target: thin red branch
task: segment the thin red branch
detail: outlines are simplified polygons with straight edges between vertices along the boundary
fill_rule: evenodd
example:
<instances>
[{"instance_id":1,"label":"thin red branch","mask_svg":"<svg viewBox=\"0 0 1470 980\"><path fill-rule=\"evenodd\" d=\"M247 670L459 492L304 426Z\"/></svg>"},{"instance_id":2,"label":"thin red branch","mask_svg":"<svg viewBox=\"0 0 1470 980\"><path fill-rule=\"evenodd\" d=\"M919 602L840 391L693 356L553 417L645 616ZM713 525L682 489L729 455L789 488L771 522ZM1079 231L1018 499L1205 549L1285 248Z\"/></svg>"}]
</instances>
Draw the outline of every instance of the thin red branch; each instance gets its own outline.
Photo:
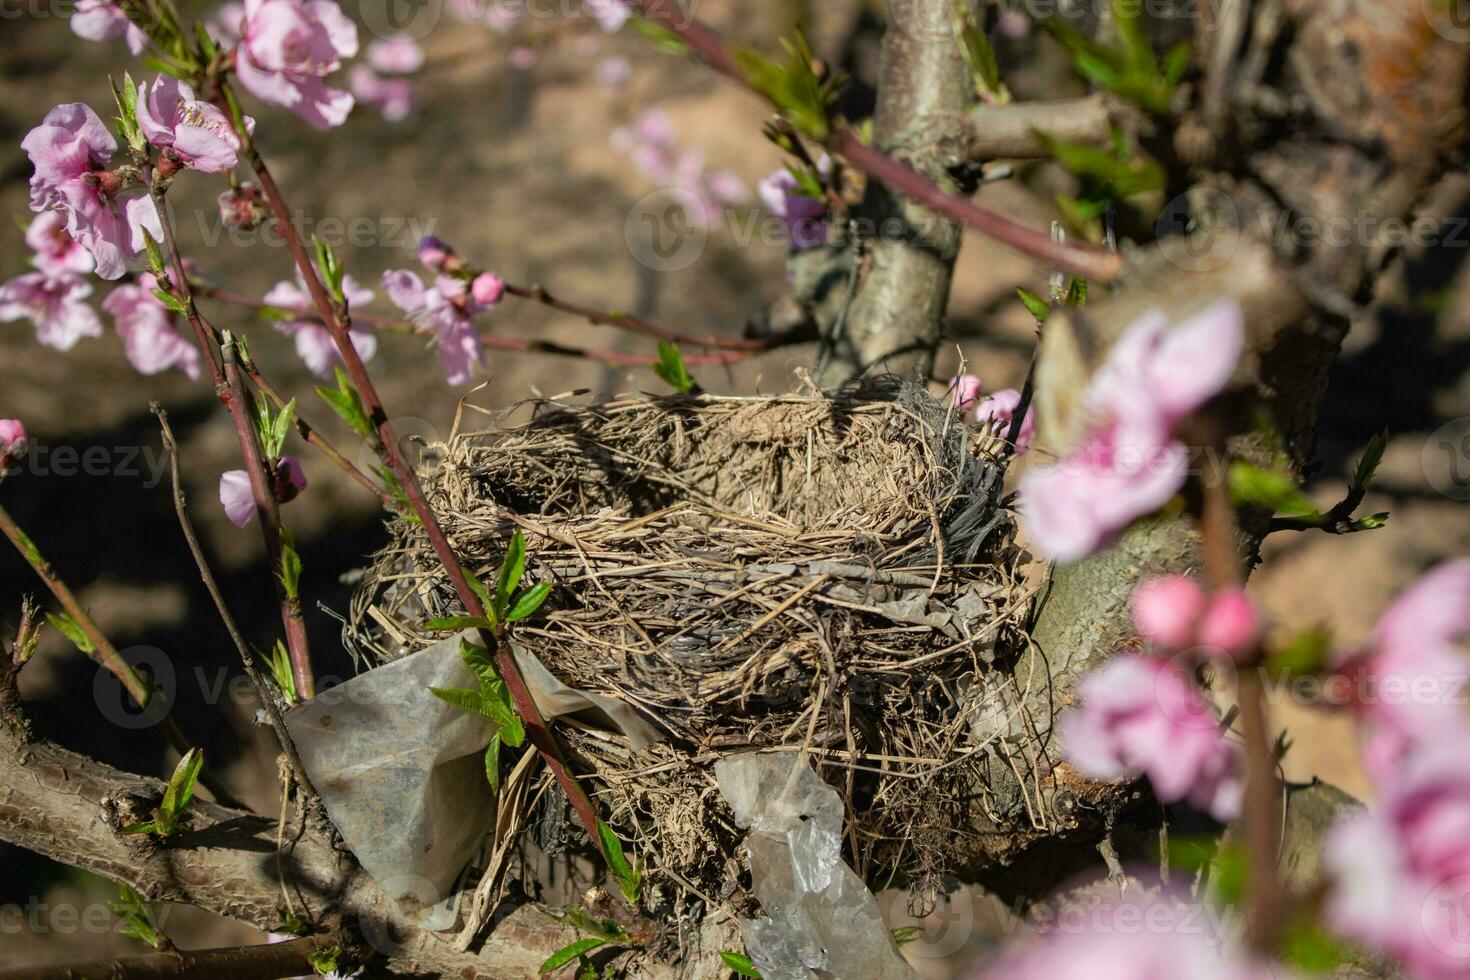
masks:
<instances>
[{"instance_id":1,"label":"thin red branch","mask_svg":"<svg viewBox=\"0 0 1470 980\"><path fill-rule=\"evenodd\" d=\"M1095 281L1115 280L1122 267L1122 258L1114 252L1081 245L1053 242L1049 233L1022 224L960 196L946 192L907 165L862 142L849 130L838 126L825 141L827 148L870 176L936 212L1049 265ZM650 21L676 34L715 70L748 91L755 92L736 61L728 44L717 32L679 10L672 0L630 0L630 5Z\"/></svg>"},{"instance_id":2,"label":"thin red branch","mask_svg":"<svg viewBox=\"0 0 1470 980\"><path fill-rule=\"evenodd\" d=\"M172 282L160 281L159 286L167 290L183 304L198 346L210 364L216 394L230 414L256 506L273 584L277 595L287 647L299 693L308 699L316 692L309 647L299 598L288 595L281 578L282 530L274 487L274 473L267 470L249 413L249 402L230 345L223 351L224 367L214 345L215 332L200 315L173 231L162 189L154 184L152 169L144 156L140 168L161 225L164 255L172 274Z\"/></svg>"},{"instance_id":3,"label":"thin red branch","mask_svg":"<svg viewBox=\"0 0 1470 980\"><path fill-rule=\"evenodd\" d=\"M412 466L403 456L389 416L349 335L350 322L345 310L339 310L326 289L291 220L290 209L248 132L240 131L244 154L257 178L318 313L334 338L346 370L378 432L378 452L395 475L469 616L482 618L486 611L471 586L452 547L424 495ZM507 645L492 630L479 630L481 642L491 655L536 748L568 798L592 840L598 840L598 817L596 808L570 768L553 733L542 718ZM221 95L220 106L228 113L228 104Z\"/></svg>"}]
</instances>

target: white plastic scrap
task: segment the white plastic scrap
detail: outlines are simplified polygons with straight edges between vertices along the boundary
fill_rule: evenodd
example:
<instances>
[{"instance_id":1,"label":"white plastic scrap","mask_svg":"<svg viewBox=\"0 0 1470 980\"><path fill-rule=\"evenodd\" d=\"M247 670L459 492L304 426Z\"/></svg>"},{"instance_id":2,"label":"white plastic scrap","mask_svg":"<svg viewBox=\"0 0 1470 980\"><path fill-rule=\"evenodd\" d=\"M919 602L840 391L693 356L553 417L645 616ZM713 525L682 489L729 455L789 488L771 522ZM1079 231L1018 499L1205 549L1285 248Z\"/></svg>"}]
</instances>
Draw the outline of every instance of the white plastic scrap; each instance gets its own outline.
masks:
<instances>
[{"instance_id":1,"label":"white plastic scrap","mask_svg":"<svg viewBox=\"0 0 1470 980\"><path fill-rule=\"evenodd\" d=\"M766 980L809 980L813 977L913 980L917 976L898 952L872 893L839 856L844 809L836 792L819 778L801 753L747 753L718 760L715 769L718 786L740 826L751 828L746 842L755 893L768 917L739 921L746 943L746 952Z\"/></svg>"}]
</instances>

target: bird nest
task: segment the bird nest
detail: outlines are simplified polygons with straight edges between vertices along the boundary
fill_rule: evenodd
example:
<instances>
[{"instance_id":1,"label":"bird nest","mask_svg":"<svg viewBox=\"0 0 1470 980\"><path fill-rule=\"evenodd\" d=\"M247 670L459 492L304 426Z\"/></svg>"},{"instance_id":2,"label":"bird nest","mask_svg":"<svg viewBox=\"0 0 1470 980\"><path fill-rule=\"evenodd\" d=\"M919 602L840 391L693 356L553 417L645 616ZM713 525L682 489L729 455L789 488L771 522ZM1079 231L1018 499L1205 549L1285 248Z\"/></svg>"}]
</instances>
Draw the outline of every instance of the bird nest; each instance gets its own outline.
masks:
<instances>
[{"instance_id":1,"label":"bird nest","mask_svg":"<svg viewBox=\"0 0 1470 980\"><path fill-rule=\"evenodd\" d=\"M538 402L530 424L455 435L424 470L425 491L459 557L482 579L491 580L515 528L526 535L528 578L555 584L541 614L514 627L514 638L570 687L625 700L668 736L639 752L617 734L577 724L559 725L579 771L595 778L595 795L609 821L649 864L649 881L684 895L729 897L741 879L736 830L716 786L713 763L724 754L754 750L804 753L845 802L847 858L871 881L913 881L952 870L984 806L984 751L970 739L975 695L990 664L1014 653L1026 611L1010 514L1000 501L1004 465L997 440L966 425L956 411L915 386L881 378L827 396L632 398L576 407ZM392 544L377 555L353 601L347 641L359 655L376 664L396 659L444 638L422 628L426 620L463 612L420 526L395 519Z\"/></svg>"}]
</instances>

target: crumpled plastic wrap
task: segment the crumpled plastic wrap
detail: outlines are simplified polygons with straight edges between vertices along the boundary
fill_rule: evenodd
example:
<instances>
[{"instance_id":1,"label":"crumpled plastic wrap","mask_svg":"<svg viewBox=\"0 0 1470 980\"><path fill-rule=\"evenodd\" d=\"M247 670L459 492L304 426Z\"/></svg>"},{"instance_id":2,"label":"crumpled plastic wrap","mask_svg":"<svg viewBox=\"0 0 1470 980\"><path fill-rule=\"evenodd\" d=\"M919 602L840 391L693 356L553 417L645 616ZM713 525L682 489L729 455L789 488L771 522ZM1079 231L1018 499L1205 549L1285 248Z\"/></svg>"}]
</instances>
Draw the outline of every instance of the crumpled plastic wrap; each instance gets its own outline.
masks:
<instances>
[{"instance_id":1,"label":"crumpled plastic wrap","mask_svg":"<svg viewBox=\"0 0 1470 980\"><path fill-rule=\"evenodd\" d=\"M476 678L459 657L460 635L353 678L289 710L284 719L304 765L336 827L362 866L416 924L432 930L452 929L457 915L453 900L459 878L490 827L496 810L484 773L483 754L494 728L486 718L460 710L433 695L428 688L476 688ZM625 702L567 687L525 649L512 646L519 667L543 716L621 733L637 751L662 738L663 733Z\"/></svg>"},{"instance_id":2,"label":"crumpled plastic wrap","mask_svg":"<svg viewBox=\"0 0 1470 980\"><path fill-rule=\"evenodd\" d=\"M719 759L715 767L716 781L738 824L751 830L746 842L755 893L768 917L739 921L746 943L746 952L766 980L811 980L812 976L877 980L915 980L916 975L899 954L872 893L839 855L844 811L838 794L818 777L801 753L748 753Z\"/></svg>"}]
</instances>

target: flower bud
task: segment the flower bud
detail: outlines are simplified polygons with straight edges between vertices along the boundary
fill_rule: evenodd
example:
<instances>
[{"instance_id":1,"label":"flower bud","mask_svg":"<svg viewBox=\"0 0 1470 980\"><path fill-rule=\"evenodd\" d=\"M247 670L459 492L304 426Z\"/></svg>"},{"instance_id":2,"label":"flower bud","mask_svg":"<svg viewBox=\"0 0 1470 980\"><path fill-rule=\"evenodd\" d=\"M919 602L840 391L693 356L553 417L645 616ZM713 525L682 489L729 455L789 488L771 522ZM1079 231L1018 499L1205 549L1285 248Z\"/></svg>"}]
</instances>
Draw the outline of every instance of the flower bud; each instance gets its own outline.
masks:
<instances>
[{"instance_id":1,"label":"flower bud","mask_svg":"<svg viewBox=\"0 0 1470 980\"><path fill-rule=\"evenodd\" d=\"M1217 648L1237 657L1249 652L1257 640L1260 629L1259 619L1253 605L1242 589L1233 588L1220 591L1214 595L1199 622L1198 641L1202 646Z\"/></svg>"},{"instance_id":2,"label":"flower bud","mask_svg":"<svg viewBox=\"0 0 1470 980\"><path fill-rule=\"evenodd\" d=\"M10 464L25 456L27 449L27 436L25 428L19 420L11 419L0 419L0 469L8 468Z\"/></svg>"},{"instance_id":3,"label":"flower bud","mask_svg":"<svg viewBox=\"0 0 1470 980\"><path fill-rule=\"evenodd\" d=\"M1187 575L1170 575L1145 581L1134 590L1131 600L1132 615L1140 634L1157 645L1175 649L1182 649L1192 645L1195 638L1195 626L1205 609L1205 598L1198 584Z\"/></svg>"},{"instance_id":4,"label":"flower bud","mask_svg":"<svg viewBox=\"0 0 1470 980\"><path fill-rule=\"evenodd\" d=\"M452 273L463 266L453 248L434 236L426 236L421 239L419 247L419 259L425 267L440 273Z\"/></svg>"},{"instance_id":5,"label":"flower bud","mask_svg":"<svg viewBox=\"0 0 1470 980\"><path fill-rule=\"evenodd\" d=\"M487 307L496 304L504 293L504 283L498 276L489 272L484 272L477 276L471 284L471 295L475 303Z\"/></svg>"}]
</instances>

